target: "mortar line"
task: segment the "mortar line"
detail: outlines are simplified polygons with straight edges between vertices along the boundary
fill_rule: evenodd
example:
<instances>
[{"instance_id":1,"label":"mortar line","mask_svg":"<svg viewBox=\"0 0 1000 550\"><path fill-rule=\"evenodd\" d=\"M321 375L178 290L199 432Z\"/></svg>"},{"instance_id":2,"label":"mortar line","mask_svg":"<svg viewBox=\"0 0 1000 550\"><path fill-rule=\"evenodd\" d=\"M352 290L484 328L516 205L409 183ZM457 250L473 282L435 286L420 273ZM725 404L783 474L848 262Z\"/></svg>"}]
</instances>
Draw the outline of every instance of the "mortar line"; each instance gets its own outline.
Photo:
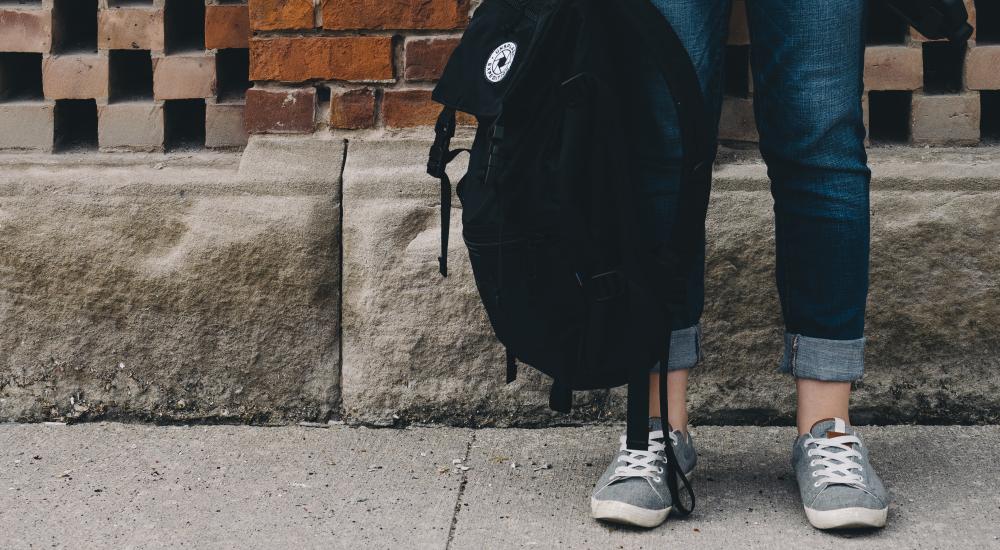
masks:
<instances>
[{"instance_id":1,"label":"mortar line","mask_svg":"<svg viewBox=\"0 0 1000 550\"><path fill-rule=\"evenodd\" d=\"M444 550L450 550L453 539L455 534L458 521L458 516L460 512L462 504L462 500L468 481L468 469L462 472L462 473L452 517L446 543ZM463 466L467 462L471 453L471 449L476 440L476 433L474 429L467 444L465 453L462 460Z\"/></svg>"},{"instance_id":2,"label":"mortar line","mask_svg":"<svg viewBox=\"0 0 1000 550\"><path fill-rule=\"evenodd\" d=\"M338 264L339 272L337 322L338 354L337 367L337 383L339 390L337 412L339 419L343 419L344 413L342 396L344 392L343 383L343 363L344 335L343 322L344 300L344 178L346 171L350 141L345 138L340 174L338 179L339 193L339 208Z\"/></svg>"}]
</instances>

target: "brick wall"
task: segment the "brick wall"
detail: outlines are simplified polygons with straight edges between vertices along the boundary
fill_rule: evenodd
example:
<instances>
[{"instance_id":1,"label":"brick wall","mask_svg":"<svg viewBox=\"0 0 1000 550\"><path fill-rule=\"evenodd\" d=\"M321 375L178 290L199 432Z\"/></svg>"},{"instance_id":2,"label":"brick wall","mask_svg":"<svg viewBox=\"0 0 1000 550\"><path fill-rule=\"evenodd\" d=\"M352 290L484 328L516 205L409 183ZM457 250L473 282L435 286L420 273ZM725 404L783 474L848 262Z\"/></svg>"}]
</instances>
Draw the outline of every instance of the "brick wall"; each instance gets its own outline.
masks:
<instances>
[{"instance_id":1,"label":"brick wall","mask_svg":"<svg viewBox=\"0 0 1000 550\"><path fill-rule=\"evenodd\" d=\"M244 97L249 84L249 18L246 3L195 0L0 0L0 149L60 150L160 150L176 148L239 147L245 144Z\"/></svg>"},{"instance_id":2,"label":"brick wall","mask_svg":"<svg viewBox=\"0 0 1000 550\"><path fill-rule=\"evenodd\" d=\"M467 0L250 0L251 28L251 79L256 83L247 95L247 128L254 133L302 133L332 129L397 128L432 124L438 108L428 96L473 7ZM971 14L979 13L980 32L963 49L928 41L909 29L877 1L870 2L871 15L866 62L866 117L872 141L924 144L974 144L1000 139L1000 0L967 0ZM727 82L721 136L728 141L756 141L752 109L752 85L749 80L749 40L746 27L744 0L736 0L727 54Z\"/></svg>"},{"instance_id":3,"label":"brick wall","mask_svg":"<svg viewBox=\"0 0 1000 550\"><path fill-rule=\"evenodd\" d=\"M439 108L429 100L434 83L478 0L249 0L249 4L232 0L0 0L0 149L70 150L81 149L163 150L178 147L231 147L243 145L248 133L309 133L318 131L413 127L431 124ZM866 119L873 143L958 144L970 145L1000 140L1000 0L966 0L979 28L965 48L924 40L873 0L866 59ZM736 0L727 52L727 80L721 136L729 141L755 141L744 0Z\"/></svg>"}]
</instances>

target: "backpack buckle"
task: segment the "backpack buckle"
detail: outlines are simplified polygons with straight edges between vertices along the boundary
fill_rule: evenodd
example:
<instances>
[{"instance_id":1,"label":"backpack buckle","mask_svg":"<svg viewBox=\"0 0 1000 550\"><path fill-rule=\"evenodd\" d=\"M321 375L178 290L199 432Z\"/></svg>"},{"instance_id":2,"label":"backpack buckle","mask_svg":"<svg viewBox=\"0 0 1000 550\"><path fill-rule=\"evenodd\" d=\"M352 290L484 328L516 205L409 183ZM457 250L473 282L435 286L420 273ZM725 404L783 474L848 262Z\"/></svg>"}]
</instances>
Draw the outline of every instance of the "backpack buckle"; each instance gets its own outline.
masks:
<instances>
[{"instance_id":1,"label":"backpack buckle","mask_svg":"<svg viewBox=\"0 0 1000 550\"><path fill-rule=\"evenodd\" d=\"M427 173L433 177L437 178L441 178L445 172L446 162L451 140L455 133L455 118L454 111L450 108L445 108L441 113L438 118L435 125L435 139L430 151L427 166Z\"/></svg>"},{"instance_id":2,"label":"backpack buckle","mask_svg":"<svg viewBox=\"0 0 1000 550\"><path fill-rule=\"evenodd\" d=\"M623 294L625 287L622 275L619 271L611 271L599 274L591 277L586 287L588 296L595 302L605 302L613 300Z\"/></svg>"}]
</instances>

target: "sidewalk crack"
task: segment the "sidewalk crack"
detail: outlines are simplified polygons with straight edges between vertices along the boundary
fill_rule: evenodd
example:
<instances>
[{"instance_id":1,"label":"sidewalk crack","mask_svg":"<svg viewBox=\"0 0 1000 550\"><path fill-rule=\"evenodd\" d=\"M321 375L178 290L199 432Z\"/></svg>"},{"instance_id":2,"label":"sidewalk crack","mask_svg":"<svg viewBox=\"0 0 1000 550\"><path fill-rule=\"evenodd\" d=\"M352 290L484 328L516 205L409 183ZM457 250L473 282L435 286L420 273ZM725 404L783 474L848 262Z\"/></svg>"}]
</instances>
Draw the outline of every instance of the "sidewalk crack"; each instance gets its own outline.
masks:
<instances>
[{"instance_id":1,"label":"sidewalk crack","mask_svg":"<svg viewBox=\"0 0 1000 550\"><path fill-rule=\"evenodd\" d=\"M445 548L445 550L450 550L455 533L458 521L458 517L462 504L462 499L468 480L468 474L469 470L464 470L461 474L461 478L452 517ZM471 449L476 440L476 432L472 431L471 437L467 444L465 453L462 459L462 464L466 464L471 453Z\"/></svg>"}]
</instances>

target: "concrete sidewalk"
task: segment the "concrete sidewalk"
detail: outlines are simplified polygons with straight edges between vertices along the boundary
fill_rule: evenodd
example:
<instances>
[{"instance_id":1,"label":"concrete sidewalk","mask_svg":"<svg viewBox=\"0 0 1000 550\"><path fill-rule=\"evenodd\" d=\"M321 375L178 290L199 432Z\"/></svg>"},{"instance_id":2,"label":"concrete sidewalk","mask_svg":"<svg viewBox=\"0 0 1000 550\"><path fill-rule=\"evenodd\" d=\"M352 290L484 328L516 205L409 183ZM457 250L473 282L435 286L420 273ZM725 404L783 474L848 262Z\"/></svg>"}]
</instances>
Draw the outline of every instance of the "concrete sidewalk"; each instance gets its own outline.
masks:
<instances>
[{"instance_id":1,"label":"concrete sidewalk","mask_svg":"<svg viewBox=\"0 0 1000 550\"><path fill-rule=\"evenodd\" d=\"M699 500L695 515L646 532L600 524L588 518L589 489L611 457L620 425L534 430L502 429L476 430L450 428L370 429L333 425L325 429L302 427L276 428L233 426L162 427L104 423L67 426L0 424L0 548L41 548L524 548L1000 548L1000 427L875 427L864 429L878 466L894 497L889 527L878 532L828 534L807 526L788 464L791 428L705 427L694 429L701 455L694 479Z\"/></svg>"}]
</instances>

